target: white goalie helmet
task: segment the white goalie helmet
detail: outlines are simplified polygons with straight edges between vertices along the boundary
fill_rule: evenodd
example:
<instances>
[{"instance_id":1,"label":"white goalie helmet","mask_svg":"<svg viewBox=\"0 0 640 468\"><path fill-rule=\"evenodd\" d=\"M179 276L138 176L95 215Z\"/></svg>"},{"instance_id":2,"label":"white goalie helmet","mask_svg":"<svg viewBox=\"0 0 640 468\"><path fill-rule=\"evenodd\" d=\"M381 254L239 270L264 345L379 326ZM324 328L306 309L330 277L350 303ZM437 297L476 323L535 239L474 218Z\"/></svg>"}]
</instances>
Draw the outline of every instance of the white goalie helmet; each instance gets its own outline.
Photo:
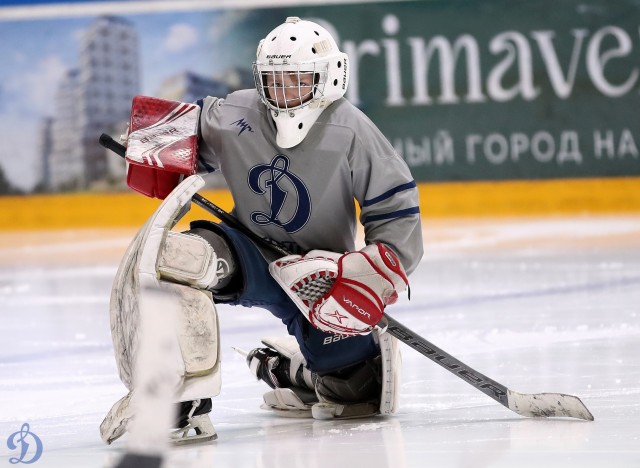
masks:
<instances>
[{"instance_id":1,"label":"white goalie helmet","mask_svg":"<svg viewBox=\"0 0 640 468\"><path fill-rule=\"evenodd\" d=\"M302 20L297 17L288 17L286 21L268 34L258 45L257 58L253 65L253 73L256 87L262 101L269 109L277 127L276 143L283 148L292 148L303 140L324 109L345 94L349 79L347 55L339 50L335 40L327 30L314 22Z\"/></svg>"}]
</instances>

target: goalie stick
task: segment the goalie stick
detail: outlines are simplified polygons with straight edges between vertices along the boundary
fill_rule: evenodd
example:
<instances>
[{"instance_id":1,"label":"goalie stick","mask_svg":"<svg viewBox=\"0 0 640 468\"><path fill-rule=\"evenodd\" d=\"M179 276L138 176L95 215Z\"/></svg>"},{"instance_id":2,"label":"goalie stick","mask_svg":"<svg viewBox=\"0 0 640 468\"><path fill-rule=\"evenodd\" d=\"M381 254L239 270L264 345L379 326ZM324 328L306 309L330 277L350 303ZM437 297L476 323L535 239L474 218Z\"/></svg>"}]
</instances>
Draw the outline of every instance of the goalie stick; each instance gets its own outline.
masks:
<instances>
[{"instance_id":1,"label":"goalie stick","mask_svg":"<svg viewBox=\"0 0 640 468\"><path fill-rule=\"evenodd\" d=\"M396 338L421 354L468 383L505 407L522 416L529 417L566 417L593 421L594 417L577 396L555 393L547 393L527 394L516 392L475 370L431 343L384 312L383 318L379 326ZM234 217L199 194L195 194L192 199L198 205L231 227L237 229L257 243L284 256L291 254L288 250L275 241L262 238L248 229ZM126 148L114 140L110 136L103 133L100 137L99 141L101 145L124 158Z\"/></svg>"}]
</instances>

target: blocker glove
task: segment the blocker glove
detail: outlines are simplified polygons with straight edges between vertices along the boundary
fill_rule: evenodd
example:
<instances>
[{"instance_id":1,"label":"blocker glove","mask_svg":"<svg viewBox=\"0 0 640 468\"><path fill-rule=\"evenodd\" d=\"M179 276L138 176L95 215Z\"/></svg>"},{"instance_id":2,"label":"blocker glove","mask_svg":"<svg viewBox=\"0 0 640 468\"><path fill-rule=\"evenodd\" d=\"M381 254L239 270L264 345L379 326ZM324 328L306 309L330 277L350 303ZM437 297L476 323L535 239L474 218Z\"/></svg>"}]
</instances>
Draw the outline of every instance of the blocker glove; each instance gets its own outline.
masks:
<instances>
[{"instance_id":1,"label":"blocker glove","mask_svg":"<svg viewBox=\"0 0 640 468\"><path fill-rule=\"evenodd\" d=\"M308 319L316 328L330 333L348 335L367 335L383 317L384 306L395 303L399 294L409 286L407 276L397 256L385 244L378 243L368 245L363 250L342 254L320 250L311 251L304 256L292 255L284 257L270 264L270 273Z\"/></svg>"}]
</instances>

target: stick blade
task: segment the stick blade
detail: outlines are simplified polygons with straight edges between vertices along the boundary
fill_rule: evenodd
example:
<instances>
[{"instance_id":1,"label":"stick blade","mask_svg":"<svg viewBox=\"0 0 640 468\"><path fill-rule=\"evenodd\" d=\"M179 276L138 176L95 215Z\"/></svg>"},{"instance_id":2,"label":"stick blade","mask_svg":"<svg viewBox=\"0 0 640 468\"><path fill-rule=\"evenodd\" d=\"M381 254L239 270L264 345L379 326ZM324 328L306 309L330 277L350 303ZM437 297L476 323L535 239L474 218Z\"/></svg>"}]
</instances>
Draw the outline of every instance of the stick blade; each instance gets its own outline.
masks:
<instances>
[{"instance_id":1,"label":"stick blade","mask_svg":"<svg viewBox=\"0 0 640 468\"><path fill-rule=\"evenodd\" d=\"M566 417L580 419L589 421L593 421L594 417L578 397L569 395L554 393L524 394L508 390L508 407L513 411L523 416L530 417Z\"/></svg>"}]
</instances>

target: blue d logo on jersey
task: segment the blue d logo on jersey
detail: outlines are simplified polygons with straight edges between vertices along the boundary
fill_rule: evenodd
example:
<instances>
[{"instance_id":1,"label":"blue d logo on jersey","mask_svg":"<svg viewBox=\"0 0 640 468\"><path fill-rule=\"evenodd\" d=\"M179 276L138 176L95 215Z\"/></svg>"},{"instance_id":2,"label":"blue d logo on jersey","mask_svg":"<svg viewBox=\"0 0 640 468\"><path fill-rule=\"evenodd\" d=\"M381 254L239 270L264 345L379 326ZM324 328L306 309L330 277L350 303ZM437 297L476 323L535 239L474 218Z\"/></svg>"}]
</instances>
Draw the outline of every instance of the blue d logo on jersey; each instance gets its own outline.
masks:
<instances>
[{"instance_id":1,"label":"blue d logo on jersey","mask_svg":"<svg viewBox=\"0 0 640 468\"><path fill-rule=\"evenodd\" d=\"M251 213L251 220L258 225L274 224L281 227L288 233L295 233L304 227L310 218L311 210L311 201L309 192L301 179L289 171L290 160L284 154L277 154L272 160L270 164L260 164L251 168L248 175L248 184L253 192L261 195L270 190L270 213L256 211ZM290 213L285 221L279 217L284 213ZM262 176L266 171L267 177Z\"/></svg>"}]
</instances>

